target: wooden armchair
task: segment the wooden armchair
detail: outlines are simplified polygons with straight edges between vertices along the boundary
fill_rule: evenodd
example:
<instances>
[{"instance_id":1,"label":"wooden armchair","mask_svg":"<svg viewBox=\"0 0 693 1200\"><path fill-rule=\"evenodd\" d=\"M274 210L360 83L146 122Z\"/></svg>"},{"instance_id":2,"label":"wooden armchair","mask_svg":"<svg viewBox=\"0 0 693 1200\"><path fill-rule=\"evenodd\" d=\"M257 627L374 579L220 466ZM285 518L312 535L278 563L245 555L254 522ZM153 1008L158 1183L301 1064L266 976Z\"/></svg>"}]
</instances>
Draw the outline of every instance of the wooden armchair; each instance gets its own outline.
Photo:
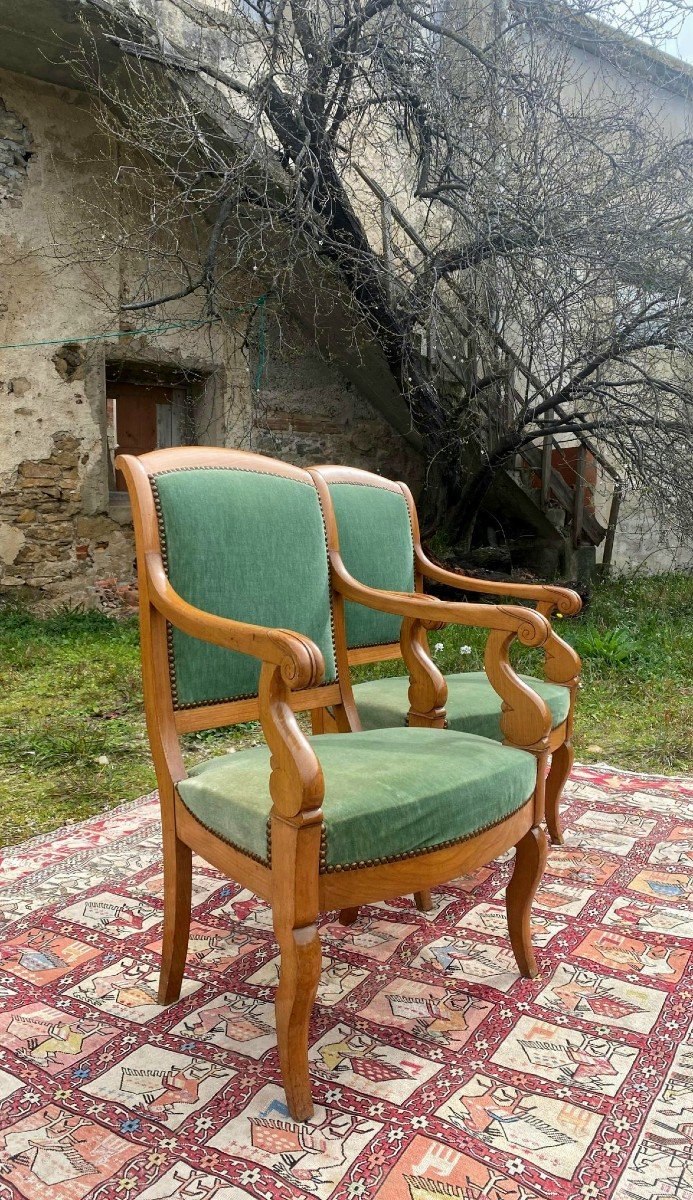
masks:
<instances>
[{"instance_id":1,"label":"wooden armchair","mask_svg":"<svg viewBox=\"0 0 693 1200\"><path fill-rule=\"evenodd\" d=\"M328 493L337 521L341 554L335 565L337 572L382 589L423 592L426 579L461 590L536 602L537 610L549 620L556 611L567 616L580 612L581 598L571 590L553 586L483 581L446 570L430 561L421 547L416 507L407 485L349 467L325 465L310 469L324 500ZM485 672L460 672L446 676L447 697L441 684L436 700L438 715L423 717L405 676L394 676L356 685L353 690L362 729L373 729L404 724L432 724L502 740L501 700ZM547 704L551 714L551 766L546 786L546 820L552 843L563 843L559 803L573 763L572 735L575 699L581 664L577 653L552 631L545 645L545 679L520 676ZM346 606L346 630L349 664L354 665L401 657L399 618L364 607L354 595Z\"/></svg>"},{"instance_id":2,"label":"wooden armchair","mask_svg":"<svg viewBox=\"0 0 693 1200\"><path fill-rule=\"evenodd\" d=\"M551 724L546 704L516 676L508 662L508 647L515 636L528 645L542 645L550 634L546 619L526 608L443 603L433 599L356 588L360 602L402 620L402 650L410 665L415 703L424 710L435 702L436 672L424 651L420 632L427 622L457 622L491 628L487 652L488 675L505 704L502 723L507 743L421 727L349 732L357 722L349 678L343 620L343 597L355 595L341 579L331 588L328 549L335 548L333 515L324 511L309 473L259 455L203 447L165 450L117 459L132 498L139 575L143 678L147 723L160 791L165 876L164 923L159 1000L168 1005L180 996L189 932L193 851L270 903L282 960L275 1007L279 1061L290 1114L301 1121L312 1115L308 1052L309 1021L321 970L318 915L422 890L472 870L516 845L515 865L506 898L510 940L521 973L537 973L530 937L530 906L545 864L544 769ZM178 740L182 733L260 718L267 745L210 759L185 772ZM296 711L323 712L329 705L338 732L306 737L297 723Z\"/></svg>"}]
</instances>

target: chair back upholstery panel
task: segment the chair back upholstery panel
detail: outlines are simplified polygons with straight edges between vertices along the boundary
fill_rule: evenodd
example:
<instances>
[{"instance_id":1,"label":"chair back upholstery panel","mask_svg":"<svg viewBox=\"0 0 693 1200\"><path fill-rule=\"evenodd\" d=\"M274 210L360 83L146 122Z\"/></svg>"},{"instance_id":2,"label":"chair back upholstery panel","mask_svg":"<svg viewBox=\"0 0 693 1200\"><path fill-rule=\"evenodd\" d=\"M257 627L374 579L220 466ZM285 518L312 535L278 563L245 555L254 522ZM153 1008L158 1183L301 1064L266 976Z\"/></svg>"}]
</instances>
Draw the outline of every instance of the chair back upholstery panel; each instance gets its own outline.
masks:
<instances>
[{"instance_id":1,"label":"chair back upholstery panel","mask_svg":"<svg viewBox=\"0 0 693 1200\"><path fill-rule=\"evenodd\" d=\"M413 534L407 500L401 491L374 484L355 482L336 482L327 480L337 523L341 557L349 573L362 583L380 589L409 592L415 591ZM401 617L375 611L351 602L345 602L345 615L347 643L349 649L365 646L388 644L400 641Z\"/></svg>"},{"instance_id":2,"label":"chair back upholstery panel","mask_svg":"<svg viewBox=\"0 0 693 1200\"><path fill-rule=\"evenodd\" d=\"M335 682L336 669L325 524L317 494L311 482L243 467L202 467L155 470L150 476L157 511L162 553L170 583L184 600L215 615L266 626L293 630L312 638L325 658L325 683ZM261 663L255 659L202 641L175 629L169 629L169 663L175 709L257 696Z\"/></svg>"}]
</instances>

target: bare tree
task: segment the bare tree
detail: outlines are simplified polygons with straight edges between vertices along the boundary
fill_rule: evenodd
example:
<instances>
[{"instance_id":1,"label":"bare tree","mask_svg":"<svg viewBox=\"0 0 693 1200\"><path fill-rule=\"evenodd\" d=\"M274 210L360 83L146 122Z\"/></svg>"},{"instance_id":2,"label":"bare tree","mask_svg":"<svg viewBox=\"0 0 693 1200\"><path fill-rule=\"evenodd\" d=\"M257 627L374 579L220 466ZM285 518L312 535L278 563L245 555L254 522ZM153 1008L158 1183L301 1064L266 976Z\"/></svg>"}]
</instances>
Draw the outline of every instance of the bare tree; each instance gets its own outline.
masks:
<instances>
[{"instance_id":1,"label":"bare tree","mask_svg":"<svg viewBox=\"0 0 693 1200\"><path fill-rule=\"evenodd\" d=\"M693 72L632 39L664 37L688 7L676 0L647 0L631 9L619 1L491 0L257 0L89 0L84 57L75 67L90 81L103 125L120 146L120 170L137 201L138 227L110 212L108 234L136 251L141 267L137 288L122 306L133 313L197 295L207 316L221 318L252 290L272 293L278 305L299 286L321 317L327 305L341 315L344 345L377 344L421 438L428 466L427 513L456 541L467 540L494 473L514 466L518 453L547 434L586 437L679 533L690 536L693 447L691 201L692 139L686 122L693 96ZM114 76L99 71L99 40L105 37L123 51L123 68ZM173 282L162 294L162 270Z\"/></svg>"}]
</instances>

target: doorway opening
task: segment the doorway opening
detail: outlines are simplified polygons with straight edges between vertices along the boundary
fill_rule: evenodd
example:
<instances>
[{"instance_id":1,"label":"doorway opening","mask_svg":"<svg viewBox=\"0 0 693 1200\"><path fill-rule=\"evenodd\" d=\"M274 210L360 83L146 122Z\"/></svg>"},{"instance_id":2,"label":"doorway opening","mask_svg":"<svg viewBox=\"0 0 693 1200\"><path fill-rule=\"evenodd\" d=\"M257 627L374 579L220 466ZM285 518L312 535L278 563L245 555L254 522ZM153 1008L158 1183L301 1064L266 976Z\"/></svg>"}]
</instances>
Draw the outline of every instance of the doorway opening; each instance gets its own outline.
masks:
<instances>
[{"instance_id":1,"label":"doorway opening","mask_svg":"<svg viewBox=\"0 0 693 1200\"><path fill-rule=\"evenodd\" d=\"M158 449L174 446L195 444L197 440L195 414L198 399L203 392L207 377L199 373L185 373L164 365L120 362L112 362L107 365L106 382L106 428L108 447L109 492L121 495L127 492L124 476L115 467L115 458L121 453L139 455Z\"/></svg>"}]
</instances>

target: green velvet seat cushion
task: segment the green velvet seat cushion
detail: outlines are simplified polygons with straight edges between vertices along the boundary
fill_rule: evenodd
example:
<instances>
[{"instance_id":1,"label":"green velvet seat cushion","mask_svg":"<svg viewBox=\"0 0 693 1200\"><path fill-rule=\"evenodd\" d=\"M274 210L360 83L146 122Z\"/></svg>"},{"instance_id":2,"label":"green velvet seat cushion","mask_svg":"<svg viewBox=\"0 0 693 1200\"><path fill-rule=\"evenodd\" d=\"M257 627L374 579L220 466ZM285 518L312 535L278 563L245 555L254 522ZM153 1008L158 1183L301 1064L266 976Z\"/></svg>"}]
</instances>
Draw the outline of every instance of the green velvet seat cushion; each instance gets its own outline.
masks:
<instances>
[{"instance_id":1,"label":"green velvet seat cushion","mask_svg":"<svg viewBox=\"0 0 693 1200\"><path fill-rule=\"evenodd\" d=\"M446 676L448 695L446 710L449 729L502 741L500 725L501 700L490 684L485 672L466 672ZM407 676L395 676L359 684L354 687L354 696L364 730L379 729L403 725L409 708L408 692L409 680ZM561 724L569 713L570 693L568 688L529 676L519 677L542 697L550 709L553 729Z\"/></svg>"},{"instance_id":2,"label":"green velvet seat cushion","mask_svg":"<svg viewBox=\"0 0 693 1200\"><path fill-rule=\"evenodd\" d=\"M536 760L531 754L474 736L422 728L394 728L351 734L326 734L309 738L318 754L325 777L324 822L324 862L328 869L415 853L468 837L513 813L533 794L536 778ZM269 775L269 751L265 746L213 758L192 768L190 777L178 783L178 792L187 809L209 829L233 845L266 862L268 857Z\"/></svg>"}]
</instances>

